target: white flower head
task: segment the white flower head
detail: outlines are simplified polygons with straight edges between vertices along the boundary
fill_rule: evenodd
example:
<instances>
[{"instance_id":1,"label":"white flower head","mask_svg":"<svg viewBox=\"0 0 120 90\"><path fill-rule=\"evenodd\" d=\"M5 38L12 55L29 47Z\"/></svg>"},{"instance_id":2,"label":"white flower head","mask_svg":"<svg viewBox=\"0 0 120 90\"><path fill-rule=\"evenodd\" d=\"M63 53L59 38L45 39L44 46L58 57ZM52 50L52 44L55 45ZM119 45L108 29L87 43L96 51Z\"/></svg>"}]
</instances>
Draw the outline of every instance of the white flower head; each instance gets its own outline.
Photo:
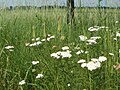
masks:
<instances>
[{"instance_id":1,"label":"white flower head","mask_svg":"<svg viewBox=\"0 0 120 90\"><path fill-rule=\"evenodd\" d=\"M33 46L37 46L43 43L39 41L37 42L36 42L32 44L28 45L31 47Z\"/></svg>"},{"instance_id":2,"label":"white flower head","mask_svg":"<svg viewBox=\"0 0 120 90\"><path fill-rule=\"evenodd\" d=\"M85 52L83 51L85 50L79 50L79 51L75 53L78 55Z\"/></svg>"},{"instance_id":3,"label":"white flower head","mask_svg":"<svg viewBox=\"0 0 120 90\"><path fill-rule=\"evenodd\" d=\"M59 59L60 57L61 56L56 53L52 53L51 56L52 57Z\"/></svg>"},{"instance_id":4,"label":"white flower head","mask_svg":"<svg viewBox=\"0 0 120 90\"><path fill-rule=\"evenodd\" d=\"M89 39L88 41L87 39L88 45L95 44L97 43L96 40Z\"/></svg>"},{"instance_id":5,"label":"white flower head","mask_svg":"<svg viewBox=\"0 0 120 90\"><path fill-rule=\"evenodd\" d=\"M39 61L32 61L32 64L35 65L39 63Z\"/></svg>"},{"instance_id":6,"label":"white flower head","mask_svg":"<svg viewBox=\"0 0 120 90\"><path fill-rule=\"evenodd\" d=\"M117 41L117 38L113 38L114 41Z\"/></svg>"},{"instance_id":7,"label":"white flower head","mask_svg":"<svg viewBox=\"0 0 120 90\"><path fill-rule=\"evenodd\" d=\"M29 46L31 44L29 43L25 43L25 46Z\"/></svg>"},{"instance_id":8,"label":"white flower head","mask_svg":"<svg viewBox=\"0 0 120 90\"><path fill-rule=\"evenodd\" d=\"M91 61L96 62L99 60L96 58L92 58Z\"/></svg>"},{"instance_id":9,"label":"white flower head","mask_svg":"<svg viewBox=\"0 0 120 90\"><path fill-rule=\"evenodd\" d=\"M54 36L50 36L50 39L54 39L56 37Z\"/></svg>"},{"instance_id":10,"label":"white flower head","mask_svg":"<svg viewBox=\"0 0 120 90\"><path fill-rule=\"evenodd\" d=\"M118 22L119 21L114 22L117 24Z\"/></svg>"},{"instance_id":11,"label":"white flower head","mask_svg":"<svg viewBox=\"0 0 120 90\"><path fill-rule=\"evenodd\" d=\"M92 61L91 61L87 63L87 66L88 70L92 71L93 70L97 69L97 68L94 62Z\"/></svg>"},{"instance_id":12,"label":"white flower head","mask_svg":"<svg viewBox=\"0 0 120 90\"><path fill-rule=\"evenodd\" d=\"M89 38L92 40L96 40L102 38L100 37L96 37L98 36L94 37Z\"/></svg>"},{"instance_id":13,"label":"white flower head","mask_svg":"<svg viewBox=\"0 0 120 90\"><path fill-rule=\"evenodd\" d=\"M50 34L46 35L50 37L51 35Z\"/></svg>"},{"instance_id":14,"label":"white flower head","mask_svg":"<svg viewBox=\"0 0 120 90\"><path fill-rule=\"evenodd\" d=\"M107 60L107 58L103 56L101 56L98 58L99 62L103 62Z\"/></svg>"},{"instance_id":15,"label":"white flower head","mask_svg":"<svg viewBox=\"0 0 120 90\"><path fill-rule=\"evenodd\" d=\"M83 35L80 35L79 37L81 41L86 41L87 39L87 37Z\"/></svg>"},{"instance_id":16,"label":"white flower head","mask_svg":"<svg viewBox=\"0 0 120 90\"><path fill-rule=\"evenodd\" d=\"M89 26L88 31L92 32L97 31L99 30L99 26L95 27L90 27Z\"/></svg>"},{"instance_id":17,"label":"white flower head","mask_svg":"<svg viewBox=\"0 0 120 90\"><path fill-rule=\"evenodd\" d=\"M98 68L102 67L101 66L101 64L98 60L96 63L95 61L95 66Z\"/></svg>"},{"instance_id":18,"label":"white flower head","mask_svg":"<svg viewBox=\"0 0 120 90\"><path fill-rule=\"evenodd\" d=\"M25 80L23 80L19 82L19 85L24 85L26 83Z\"/></svg>"},{"instance_id":19,"label":"white flower head","mask_svg":"<svg viewBox=\"0 0 120 90\"><path fill-rule=\"evenodd\" d=\"M44 42L47 40L45 39L40 40L43 42Z\"/></svg>"},{"instance_id":20,"label":"white flower head","mask_svg":"<svg viewBox=\"0 0 120 90\"><path fill-rule=\"evenodd\" d=\"M51 38L47 38L47 41L50 41Z\"/></svg>"},{"instance_id":21,"label":"white flower head","mask_svg":"<svg viewBox=\"0 0 120 90\"><path fill-rule=\"evenodd\" d=\"M44 75L42 74L38 74L36 77L36 79L41 78L43 78Z\"/></svg>"},{"instance_id":22,"label":"white flower head","mask_svg":"<svg viewBox=\"0 0 120 90\"><path fill-rule=\"evenodd\" d=\"M83 68L87 67L87 63L82 63L81 66Z\"/></svg>"},{"instance_id":23,"label":"white flower head","mask_svg":"<svg viewBox=\"0 0 120 90\"><path fill-rule=\"evenodd\" d=\"M113 53L109 53L109 55L114 56L114 54Z\"/></svg>"},{"instance_id":24,"label":"white flower head","mask_svg":"<svg viewBox=\"0 0 120 90\"><path fill-rule=\"evenodd\" d=\"M70 84L68 84L68 87L70 87Z\"/></svg>"},{"instance_id":25,"label":"white flower head","mask_svg":"<svg viewBox=\"0 0 120 90\"><path fill-rule=\"evenodd\" d=\"M63 57L61 58L71 58L73 56L69 53L71 52L62 52L59 54Z\"/></svg>"},{"instance_id":26,"label":"white flower head","mask_svg":"<svg viewBox=\"0 0 120 90\"><path fill-rule=\"evenodd\" d=\"M87 61L83 59L80 60L76 63L81 63L79 64L84 63Z\"/></svg>"},{"instance_id":27,"label":"white flower head","mask_svg":"<svg viewBox=\"0 0 120 90\"><path fill-rule=\"evenodd\" d=\"M120 37L120 33L118 32L116 32L116 37Z\"/></svg>"},{"instance_id":28,"label":"white flower head","mask_svg":"<svg viewBox=\"0 0 120 90\"><path fill-rule=\"evenodd\" d=\"M15 47L13 46L6 46L5 49L13 49Z\"/></svg>"},{"instance_id":29,"label":"white flower head","mask_svg":"<svg viewBox=\"0 0 120 90\"><path fill-rule=\"evenodd\" d=\"M68 50L70 48L68 46L64 46L63 48L62 46L62 50Z\"/></svg>"}]
</instances>

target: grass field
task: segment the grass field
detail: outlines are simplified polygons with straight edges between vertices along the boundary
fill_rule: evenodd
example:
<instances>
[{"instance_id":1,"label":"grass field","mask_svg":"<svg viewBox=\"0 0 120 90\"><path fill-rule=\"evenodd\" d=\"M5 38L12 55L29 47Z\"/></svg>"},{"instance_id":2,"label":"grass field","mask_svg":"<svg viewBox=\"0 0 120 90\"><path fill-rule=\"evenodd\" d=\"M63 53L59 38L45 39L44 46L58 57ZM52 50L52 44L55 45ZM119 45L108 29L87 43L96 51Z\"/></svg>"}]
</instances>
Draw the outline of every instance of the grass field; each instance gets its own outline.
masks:
<instances>
[{"instance_id":1,"label":"grass field","mask_svg":"<svg viewBox=\"0 0 120 90\"><path fill-rule=\"evenodd\" d=\"M10 10L12 11L4 10L0 10L0 90L120 90L120 9L99 9L101 10L96 9L75 9L75 20L74 24L70 25L71 24L66 24L66 9L52 9L40 10L36 9L24 10Z\"/></svg>"}]
</instances>

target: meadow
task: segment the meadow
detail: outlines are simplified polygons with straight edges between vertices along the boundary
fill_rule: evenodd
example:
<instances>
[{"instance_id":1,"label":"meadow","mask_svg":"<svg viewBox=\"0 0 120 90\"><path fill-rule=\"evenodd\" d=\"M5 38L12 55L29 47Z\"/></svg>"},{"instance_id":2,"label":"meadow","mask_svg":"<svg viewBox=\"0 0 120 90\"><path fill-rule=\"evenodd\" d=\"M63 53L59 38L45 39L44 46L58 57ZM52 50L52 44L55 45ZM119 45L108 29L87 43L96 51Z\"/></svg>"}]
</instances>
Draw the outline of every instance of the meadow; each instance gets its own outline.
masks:
<instances>
[{"instance_id":1,"label":"meadow","mask_svg":"<svg viewBox=\"0 0 120 90\"><path fill-rule=\"evenodd\" d=\"M89 9L90 8L75 9L75 20L73 24L66 24L67 20L66 16L67 12L66 9L40 9L42 10L36 9L31 9L29 10L20 10L22 9L14 10L0 10L0 90L120 90L120 9L99 9L95 8Z\"/></svg>"}]
</instances>

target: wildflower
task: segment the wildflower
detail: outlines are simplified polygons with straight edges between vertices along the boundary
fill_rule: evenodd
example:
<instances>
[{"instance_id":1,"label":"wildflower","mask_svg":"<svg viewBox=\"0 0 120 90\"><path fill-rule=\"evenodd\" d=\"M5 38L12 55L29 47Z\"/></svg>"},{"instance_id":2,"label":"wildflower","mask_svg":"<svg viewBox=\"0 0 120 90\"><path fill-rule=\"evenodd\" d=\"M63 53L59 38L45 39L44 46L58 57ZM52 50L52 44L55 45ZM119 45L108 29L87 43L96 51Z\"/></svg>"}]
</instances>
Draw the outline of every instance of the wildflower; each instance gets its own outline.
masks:
<instances>
[{"instance_id":1,"label":"wildflower","mask_svg":"<svg viewBox=\"0 0 120 90\"><path fill-rule=\"evenodd\" d=\"M50 36L50 39L54 39L56 37L54 36Z\"/></svg>"},{"instance_id":2,"label":"wildflower","mask_svg":"<svg viewBox=\"0 0 120 90\"><path fill-rule=\"evenodd\" d=\"M63 48L62 46L62 50L68 50L70 48L68 46L64 46Z\"/></svg>"},{"instance_id":3,"label":"wildflower","mask_svg":"<svg viewBox=\"0 0 120 90\"><path fill-rule=\"evenodd\" d=\"M83 68L87 67L87 63L82 63L81 66Z\"/></svg>"},{"instance_id":4,"label":"wildflower","mask_svg":"<svg viewBox=\"0 0 120 90\"><path fill-rule=\"evenodd\" d=\"M117 38L113 38L113 40L117 41Z\"/></svg>"},{"instance_id":5,"label":"wildflower","mask_svg":"<svg viewBox=\"0 0 120 90\"><path fill-rule=\"evenodd\" d=\"M40 40L43 42L47 40L45 39Z\"/></svg>"},{"instance_id":6,"label":"wildflower","mask_svg":"<svg viewBox=\"0 0 120 90\"><path fill-rule=\"evenodd\" d=\"M120 33L118 32L116 32L116 37L120 37Z\"/></svg>"},{"instance_id":7,"label":"wildflower","mask_svg":"<svg viewBox=\"0 0 120 90\"><path fill-rule=\"evenodd\" d=\"M87 37L83 35L80 35L79 37L81 41L86 41L87 39Z\"/></svg>"},{"instance_id":8,"label":"wildflower","mask_svg":"<svg viewBox=\"0 0 120 90\"><path fill-rule=\"evenodd\" d=\"M91 61L96 62L99 60L96 58L92 58Z\"/></svg>"},{"instance_id":9,"label":"wildflower","mask_svg":"<svg viewBox=\"0 0 120 90\"><path fill-rule=\"evenodd\" d=\"M99 62L102 62L107 60L107 58L103 56L100 56L98 59Z\"/></svg>"},{"instance_id":10,"label":"wildflower","mask_svg":"<svg viewBox=\"0 0 120 90\"><path fill-rule=\"evenodd\" d=\"M91 37L90 40L96 40L102 38L100 37Z\"/></svg>"},{"instance_id":11,"label":"wildflower","mask_svg":"<svg viewBox=\"0 0 120 90\"><path fill-rule=\"evenodd\" d=\"M47 38L47 41L50 41L51 38Z\"/></svg>"},{"instance_id":12,"label":"wildflower","mask_svg":"<svg viewBox=\"0 0 120 90\"><path fill-rule=\"evenodd\" d=\"M88 31L94 32L92 31L98 31L99 30L99 26L97 27L92 27L88 28Z\"/></svg>"},{"instance_id":13,"label":"wildflower","mask_svg":"<svg viewBox=\"0 0 120 90\"><path fill-rule=\"evenodd\" d=\"M51 56L52 57L59 59L61 57L56 53L52 53Z\"/></svg>"},{"instance_id":14,"label":"wildflower","mask_svg":"<svg viewBox=\"0 0 120 90\"><path fill-rule=\"evenodd\" d=\"M114 56L114 54L113 53L109 53L109 55Z\"/></svg>"},{"instance_id":15,"label":"wildflower","mask_svg":"<svg viewBox=\"0 0 120 90\"><path fill-rule=\"evenodd\" d=\"M8 50L11 52L14 50L10 49Z\"/></svg>"},{"instance_id":16,"label":"wildflower","mask_svg":"<svg viewBox=\"0 0 120 90\"><path fill-rule=\"evenodd\" d=\"M114 22L117 24L118 22L119 21Z\"/></svg>"},{"instance_id":17,"label":"wildflower","mask_svg":"<svg viewBox=\"0 0 120 90\"><path fill-rule=\"evenodd\" d=\"M68 84L68 87L70 87L70 84Z\"/></svg>"},{"instance_id":18,"label":"wildflower","mask_svg":"<svg viewBox=\"0 0 120 90\"><path fill-rule=\"evenodd\" d=\"M73 73L73 71L70 72Z\"/></svg>"},{"instance_id":19,"label":"wildflower","mask_svg":"<svg viewBox=\"0 0 120 90\"><path fill-rule=\"evenodd\" d=\"M93 40L89 39L88 41L87 39L88 45L96 44L97 43L96 40Z\"/></svg>"},{"instance_id":20,"label":"wildflower","mask_svg":"<svg viewBox=\"0 0 120 90\"><path fill-rule=\"evenodd\" d=\"M38 74L36 77L36 79L41 78L43 78L44 75L42 74Z\"/></svg>"},{"instance_id":21,"label":"wildflower","mask_svg":"<svg viewBox=\"0 0 120 90\"><path fill-rule=\"evenodd\" d=\"M31 47L33 46L37 46L43 43L39 41L37 42L36 42L32 44L28 45Z\"/></svg>"},{"instance_id":22,"label":"wildflower","mask_svg":"<svg viewBox=\"0 0 120 90\"><path fill-rule=\"evenodd\" d=\"M51 35L50 34L46 35L50 37Z\"/></svg>"},{"instance_id":23,"label":"wildflower","mask_svg":"<svg viewBox=\"0 0 120 90\"><path fill-rule=\"evenodd\" d=\"M80 60L76 63L85 63L87 61L83 59Z\"/></svg>"},{"instance_id":24,"label":"wildflower","mask_svg":"<svg viewBox=\"0 0 120 90\"><path fill-rule=\"evenodd\" d=\"M23 80L19 82L19 85L24 85L26 83L25 80Z\"/></svg>"},{"instance_id":25,"label":"wildflower","mask_svg":"<svg viewBox=\"0 0 120 90\"><path fill-rule=\"evenodd\" d=\"M32 64L35 65L39 63L39 61L32 61Z\"/></svg>"},{"instance_id":26,"label":"wildflower","mask_svg":"<svg viewBox=\"0 0 120 90\"><path fill-rule=\"evenodd\" d=\"M63 57L61 58L70 58L72 55L68 52L62 52L59 54Z\"/></svg>"},{"instance_id":27,"label":"wildflower","mask_svg":"<svg viewBox=\"0 0 120 90\"><path fill-rule=\"evenodd\" d=\"M13 49L15 47L13 46L6 46L5 49Z\"/></svg>"},{"instance_id":28,"label":"wildflower","mask_svg":"<svg viewBox=\"0 0 120 90\"><path fill-rule=\"evenodd\" d=\"M108 29L108 27L102 26L101 25L100 29Z\"/></svg>"},{"instance_id":29,"label":"wildflower","mask_svg":"<svg viewBox=\"0 0 120 90\"><path fill-rule=\"evenodd\" d=\"M85 54L88 54L90 52L86 51L85 50Z\"/></svg>"},{"instance_id":30,"label":"wildflower","mask_svg":"<svg viewBox=\"0 0 120 90\"><path fill-rule=\"evenodd\" d=\"M82 53L84 53L84 51L83 50L79 50L79 51L75 53L78 55Z\"/></svg>"},{"instance_id":31,"label":"wildflower","mask_svg":"<svg viewBox=\"0 0 120 90\"><path fill-rule=\"evenodd\" d=\"M87 66L88 70L92 71L93 70L97 69L97 68L94 62L92 61L91 61L87 63Z\"/></svg>"},{"instance_id":32,"label":"wildflower","mask_svg":"<svg viewBox=\"0 0 120 90\"><path fill-rule=\"evenodd\" d=\"M101 64L98 60L96 63L95 61L95 65L97 68L101 67Z\"/></svg>"},{"instance_id":33,"label":"wildflower","mask_svg":"<svg viewBox=\"0 0 120 90\"><path fill-rule=\"evenodd\" d=\"M28 46L31 44L29 43L24 44L27 46Z\"/></svg>"},{"instance_id":34,"label":"wildflower","mask_svg":"<svg viewBox=\"0 0 120 90\"><path fill-rule=\"evenodd\" d=\"M40 40L40 37L38 37L34 39L33 37L32 41L36 41Z\"/></svg>"}]
</instances>

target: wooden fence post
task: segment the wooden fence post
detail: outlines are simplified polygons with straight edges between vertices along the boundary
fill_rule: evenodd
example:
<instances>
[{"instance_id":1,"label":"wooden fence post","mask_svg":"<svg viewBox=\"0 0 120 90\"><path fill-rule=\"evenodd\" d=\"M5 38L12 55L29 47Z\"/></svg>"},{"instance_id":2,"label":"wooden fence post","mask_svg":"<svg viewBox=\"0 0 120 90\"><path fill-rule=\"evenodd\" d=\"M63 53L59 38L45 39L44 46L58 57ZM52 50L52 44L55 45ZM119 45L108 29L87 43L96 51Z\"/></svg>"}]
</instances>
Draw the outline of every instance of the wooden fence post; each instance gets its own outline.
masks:
<instances>
[{"instance_id":1,"label":"wooden fence post","mask_svg":"<svg viewBox=\"0 0 120 90\"><path fill-rule=\"evenodd\" d=\"M67 0L67 11L68 9L67 14L67 24L72 23L73 23L74 19L74 0Z\"/></svg>"}]
</instances>

